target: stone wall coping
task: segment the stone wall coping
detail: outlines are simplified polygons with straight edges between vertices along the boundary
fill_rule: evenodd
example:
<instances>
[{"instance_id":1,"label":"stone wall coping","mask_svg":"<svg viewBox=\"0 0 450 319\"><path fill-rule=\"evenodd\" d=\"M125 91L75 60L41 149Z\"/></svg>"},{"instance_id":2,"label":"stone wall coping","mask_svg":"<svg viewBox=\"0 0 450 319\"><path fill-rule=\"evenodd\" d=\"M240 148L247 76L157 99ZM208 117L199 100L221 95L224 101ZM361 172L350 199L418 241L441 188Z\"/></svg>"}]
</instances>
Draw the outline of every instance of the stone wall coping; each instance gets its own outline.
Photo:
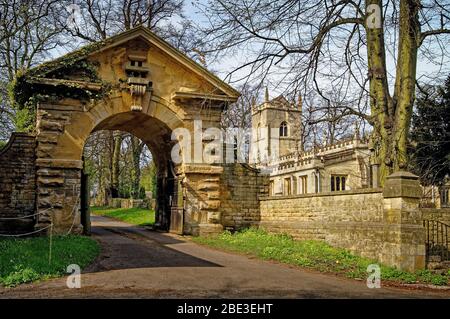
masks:
<instances>
[{"instance_id":1,"label":"stone wall coping","mask_svg":"<svg viewBox=\"0 0 450 319\"><path fill-rule=\"evenodd\" d=\"M331 192L313 193L284 196L266 196L258 198L262 201L273 200L283 200L301 198L321 197L336 196L345 196L350 195L369 194L378 193L382 194L383 188L368 188L366 189L361 189L341 191Z\"/></svg>"},{"instance_id":2,"label":"stone wall coping","mask_svg":"<svg viewBox=\"0 0 450 319\"><path fill-rule=\"evenodd\" d=\"M14 143L15 139L18 137L24 137L35 138L35 135L30 133L22 132L13 132L11 135L10 139L8 141L4 146L4 147L0 149L0 156L7 152L11 147Z\"/></svg>"},{"instance_id":3,"label":"stone wall coping","mask_svg":"<svg viewBox=\"0 0 450 319\"><path fill-rule=\"evenodd\" d=\"M420 208L420 210L426 212L430 212L441 213L450 214L450 208Z\"/></svg>"}]
</instances>

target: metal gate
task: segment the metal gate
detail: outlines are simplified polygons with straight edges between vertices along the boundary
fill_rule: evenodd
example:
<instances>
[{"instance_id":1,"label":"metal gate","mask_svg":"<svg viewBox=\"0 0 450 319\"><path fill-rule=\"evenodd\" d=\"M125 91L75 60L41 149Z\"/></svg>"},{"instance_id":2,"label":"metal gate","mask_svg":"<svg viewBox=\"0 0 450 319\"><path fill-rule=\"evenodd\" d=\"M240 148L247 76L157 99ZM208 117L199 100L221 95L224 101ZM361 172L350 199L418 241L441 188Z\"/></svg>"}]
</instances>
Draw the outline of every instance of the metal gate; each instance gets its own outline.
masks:
<instances>
[{"instance_id":1,"label":"metal gate","mask_svg":"<svg viewBox=\"0 0 450 319\"><path fill-rule=\"evenodd\" d=\"M426 232L426 258L427 264L432 258L435 262L437 258L441 260L438 261L449 261L450 257L449 232L450 226L446 224L436 220L424 220L423 222Z\"/></svg>"}]
</instances>

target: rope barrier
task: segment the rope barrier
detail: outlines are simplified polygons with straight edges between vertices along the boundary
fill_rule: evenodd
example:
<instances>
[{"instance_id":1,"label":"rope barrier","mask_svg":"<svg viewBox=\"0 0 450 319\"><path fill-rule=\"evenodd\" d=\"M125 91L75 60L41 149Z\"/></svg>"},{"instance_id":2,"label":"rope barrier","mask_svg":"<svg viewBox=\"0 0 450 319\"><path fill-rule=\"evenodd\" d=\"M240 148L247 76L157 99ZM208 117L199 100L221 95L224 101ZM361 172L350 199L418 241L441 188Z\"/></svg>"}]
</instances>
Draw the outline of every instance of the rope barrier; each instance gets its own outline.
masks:
<instances>
[{"instance_id":1,"label":"rope barrier","mask_svg":"<svg viewBox=\"0 0 450 319\"><path fill-rule=\"evenodd\" d=\"M28 215L17 217L0 217L0 220L14 220L23 219L36 216L43 214L52 208L48 208L43 211L36 213Z\"/></svg>"},{"instance_id":2,"label":"rope barrier","mask_svg":"<svg viewBox=\"0 0 450 319\"><path fill-rule=\"evenodd\" d=\"M0 234L0 237L21 237L31 235L40 232L49 228L53 226L52 225L51 223L50 225L45 227L32 232L21 234Z\"/></svg>"},{"instance_id":3,"label":"rope barrier","mask_svg":"<svg viewBox=\"0 0 450 319\"><path fill-rule=\"evenodd\" d=\"M0 217L0 220L14 220L23 219L31 217L33 217L44 214L51 209L55 208L54 207L50 207L38 213L17 217ZM50 224L50 225L40 229L34 231L29 233L21 234L14 235L0 234L0 237L21 237L31 235L40 232L49 228L52 228L52 233L53 231L53 223ZM72 223L72 224L66 234L67 235L69 235L72 231L72 230L75 225L76 216L75 212L78 207L78 204L80 200L80 196L77 196L77 199L74 205L70 214L70 216L73 216ZM74 192L76 193L75 189L75 185L74 188ZM51 250L51 245L50 248ZM50 258L49 261L50 263Z\"/></svg>"},{"instance_id":4,"label":"rope barrier","mask_svg":"<svg viewBox=\"0 0 450 319\"><path fill-rule=\"evenodd\" d=\"M77 197L77 201L76 201L74 206L73 207L71 214L71 216L73 216L72 224L70 228L66 234L67 235L69 235L71 232L74 226L76 217L75 212L76 208L78 208L78 203L80 199L80 197Z\"/></svg>"}]
</instances>

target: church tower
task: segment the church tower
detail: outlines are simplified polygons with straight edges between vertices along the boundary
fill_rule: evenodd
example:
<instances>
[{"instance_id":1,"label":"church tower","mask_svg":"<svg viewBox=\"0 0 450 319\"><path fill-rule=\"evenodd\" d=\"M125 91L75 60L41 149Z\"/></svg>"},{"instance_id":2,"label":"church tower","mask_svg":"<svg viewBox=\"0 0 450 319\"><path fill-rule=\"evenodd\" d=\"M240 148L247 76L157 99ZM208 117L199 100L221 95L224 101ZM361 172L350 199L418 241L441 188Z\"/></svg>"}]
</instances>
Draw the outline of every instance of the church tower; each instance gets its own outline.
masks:
<instances>
[{"instance_id":1,"label":"church tower","mask_svg":"<svg viewBox=\"0 0 450 319\"><path fill-rule=\"evenodd\" d=\"M265 100L261 105L252 105L252 133L251 158L253 162L263 166L277 161L279 157L294 153L303 151L302 138L302 132L303 128L302 121L302 99L300 96L297 103L290 103L284 96L278 96L270 101L268 88L265 89Z\"/></svg>"}]
</instances>

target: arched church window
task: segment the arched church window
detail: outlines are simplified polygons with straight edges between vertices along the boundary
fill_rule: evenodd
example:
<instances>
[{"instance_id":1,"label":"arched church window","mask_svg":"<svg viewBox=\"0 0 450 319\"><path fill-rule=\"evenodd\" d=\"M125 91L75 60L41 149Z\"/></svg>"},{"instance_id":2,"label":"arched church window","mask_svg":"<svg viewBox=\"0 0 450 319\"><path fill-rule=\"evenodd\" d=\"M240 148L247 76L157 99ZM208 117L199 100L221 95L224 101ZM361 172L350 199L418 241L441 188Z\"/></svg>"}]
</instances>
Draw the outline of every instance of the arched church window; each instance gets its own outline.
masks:
<instances>
[{"instance_id":1,"label":"arched church window","mask_svg":"<svg viewBox=\"0 0 450 319\"><path fill-rule=\"evenodd\" d=\"M288 127L286 122L284 121L283 121L280 126L279 133L280 137L287 137L288 135Z\"/></svg>"}]
</instances>

